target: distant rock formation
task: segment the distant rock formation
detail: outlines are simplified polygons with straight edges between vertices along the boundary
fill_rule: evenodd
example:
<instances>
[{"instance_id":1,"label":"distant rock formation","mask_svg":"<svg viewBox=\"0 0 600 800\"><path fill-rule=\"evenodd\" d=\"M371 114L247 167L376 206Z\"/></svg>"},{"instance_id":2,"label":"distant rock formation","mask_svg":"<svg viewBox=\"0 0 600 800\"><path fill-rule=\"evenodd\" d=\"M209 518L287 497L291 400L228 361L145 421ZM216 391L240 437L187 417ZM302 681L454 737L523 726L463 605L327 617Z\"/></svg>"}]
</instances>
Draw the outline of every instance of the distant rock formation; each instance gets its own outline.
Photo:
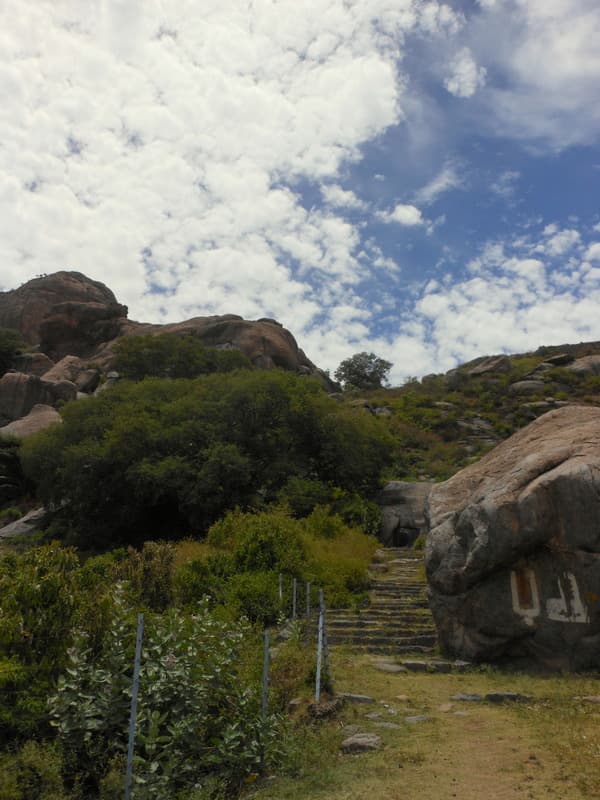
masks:
<instances>
[{"instance_id":1,"label":"distant rock formation","mask_svg":"<svg viewBox=\"0 0 600 800\"><path fill-rule=\"evenodd\" d=\"M412 545L419 535L427 532L427 524L425 516L425 505L433 484L429 482L392 481L386 484L379 498L379 502L382 512L382 521L380 539L385 546L400 547Z\"/></svg>"},{"instance_id":2,"label":"distant rock formation","mask_svg":"<svg viewBox=\"0 0 600 800\"><path fill-rule=\"evenodd\" d=\"M119 336L168 333L196 336L208 346L239 349L258 368L269 369L277 367L303 374L318 375L327 385L328 379L305 355L290 332L275 320L266 317L253 322L232 314L220 316L198 317L183 322L163 325L134 322L127 318L127 307L118 303L112 291L103 284L88 278L81 273L64 271L33 279L15 290L0 293L0 327L16 329L28 344L39 345L40 352L55 362L72 355L95 362L107 370L113 366L114 358L112 347ZM19 367L24 373L40 375L49 370L53 364L31 356L24 358Z\"/></svg>"},{"instance_id":3,"label":"distant rock formation","mask_svg":"<svg viewBox=\"0 0 600 800\"><path fill-rule=\"evenodd\" d=\"M426 549L426 563L431 605L444 653L463 658L485 661L522 660L557 669L600 668L600 408L571 406L547 413L505 441L478 462L432 488L428 502L430 529Z\"/></svg>"},{"instance_id":4,"label":"distant rock formation","mask_svg":"<svg viewBox=\"0 0 600 800\"><path fill-rule=\"evenodd\" d=\"M34 345L40 344L42 351L55 360L66 355L86 355L101 343L115 338L120 332L119 320L127 317L127 307L119 304L111 290L101 283L90 279L78 272L62 271L31 280L15 290L0 293L0 327L17 329L26 343Z\"/></svg>"},{"instance_id":5,"label":"distant rock formation","mask_svg":"<svg viewBox=\"0 0 600 800\"><path fill-rule=\"evenodd\" d=\"M15 369L0 378L0 435L20 435L19 431L33 432L56 422L54 415L38 410L29 417L35 406L50 407L97 390L102 377L109 374L115 363L114 345L122 336L169 333L196 337L208 346L240 350L256 368L269 369L278 367L303 375L314 375L320 379L326 389L339 388L306 357L289 331L276 321L268 318L250 321L236 315L197 317L183 322L163 325L135 322L127 318L127 307L119 303L110 289L78 272L63 271L33 279L15 290L0 293L0 327L18 330L25 342L38 348L36 352L25 352L16 359ZM115 381L106 380L100 388L104 389ZM22 418L24 425L15 424Z\"/></svg>"}]
</instances>

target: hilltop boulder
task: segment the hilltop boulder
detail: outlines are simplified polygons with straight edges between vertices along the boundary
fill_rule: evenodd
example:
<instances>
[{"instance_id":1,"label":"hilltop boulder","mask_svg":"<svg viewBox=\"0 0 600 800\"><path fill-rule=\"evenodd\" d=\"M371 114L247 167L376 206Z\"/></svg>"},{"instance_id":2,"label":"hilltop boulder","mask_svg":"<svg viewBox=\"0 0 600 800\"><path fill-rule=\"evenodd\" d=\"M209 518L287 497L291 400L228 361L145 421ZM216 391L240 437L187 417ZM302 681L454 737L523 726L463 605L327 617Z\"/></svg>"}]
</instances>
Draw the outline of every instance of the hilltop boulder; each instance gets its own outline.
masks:
<instances>
[{"instance_id":1,"label":"hilltop boulder","mask_svg":"<svg viewBox=\"0 0 600 800\"><path fill-rule=\"evenodd\" d=\"M600 667L600 408L570 405L547 413L505 441L478 462L431 489L428 501L430 528L426 549L426 564L431 606L444 653L469 660L534 662L556 670Z\"/></svg>"},{"instance_id":2,"label":"hilltop boulder","mask_svg":"<svg viewBox=\"0 0 600 800\"><path fill-rule=\"evenodd\" d=\"M42 350L55 359L68 354L81 355L82 351L116 337L121 329L115 320L127 317L127 308L118 303L112 291L102 283L91 279L79 272L61 271L31 280L14 290L0 293L0 327L18 330L24 341L30 344L43 343ZM60 354L53 356L55 350Z\"/></svg>"},{"instance_id":3,"label":"hilltop boulder","mask_svg":"<svg viewBox=\"0 0 600 800\"><path fill-rule=\"evenodd\" d=\"M306 357L291 333L275 320L266 317L253 322L233 314L193 318L183 322L161 325L136 322L127 318L127 307L119 303L110 289L78 272L63 271L34 279L15 290L0 293L0 327L18 330L26 343L39 345L43 355L23 356L22 371L38 376L52 367L52 362L60 361L63 372L69 365L64 362L65 356L78 357L109 371L115 367L114 343L123 336L168 333L198 337L206 346L240 350L256 367L264 369L281 368L303 375L312 375L319 378L327 389L335 391L336 385ZM91 373L81 378L84 388L75 380L83 391L93 391L95 378Z\"/></svg>"}]
</instances>

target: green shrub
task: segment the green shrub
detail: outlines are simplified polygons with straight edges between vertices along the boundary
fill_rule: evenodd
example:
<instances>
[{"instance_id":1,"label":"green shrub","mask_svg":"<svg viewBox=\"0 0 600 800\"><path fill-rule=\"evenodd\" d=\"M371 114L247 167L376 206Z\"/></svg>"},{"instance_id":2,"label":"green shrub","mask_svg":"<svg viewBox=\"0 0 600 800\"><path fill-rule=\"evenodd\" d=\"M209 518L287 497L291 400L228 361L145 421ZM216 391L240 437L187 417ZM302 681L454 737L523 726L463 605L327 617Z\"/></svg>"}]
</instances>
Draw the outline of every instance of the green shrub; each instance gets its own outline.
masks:
<instances>
[{"instance_id":1,"label":"green shrub","mask_svg":"<svg viewBox=\"0 0 600 800\"><path fill-rule=\"evenodd\" d=\"M23 746L15 755L0 757L0 800L68 800L67 794L64 790L62 776L62 761L60 752L54 745L28 741Z\"/></svg>"},{"instance_id":2,"label":"green shrub","mask_svg":"<svg viewBox=\"0 0 600 800\"><path fill-rule=\"evenodd\" d=\"M239 625L234 626L220 623L202 605L194 615L183 615L173 610L159 616L148 616L145 628L140 677L133 798L169 798L210 776L220 779L224 784L237 785L247 774L259 771L267 740L274 735L275 719L261 720L258 694L240 679L237 669L241 649L248 646L248 631ZM126 748L134 639L133 613L127 607L117 604L117 611L98 657L93 658L83 636L69 652L69 667L59 680L57 692L50 700L51 713L64 751L65 767L68 777L95 792L104 779L103 792L109 791L106 777L114 766L114 761Z\"/></svg>"},{"instance_id":3,"label":"green shrub","mask_svg":"<svg viewBox=\"0 0 600 800\"><path fill-rule=\"evenodd\" d=\"M391 440L381 422L361 412L344 408L325 395L316 382L276 370L271 372L247 371L209 376L192 381L147 379L136 384L124 382L105 394L64 408L64 422L24 441L21 455L26 473L36 482L39 499L62 510L62 515L79 534L81 544L98 548L115 542L140 543L145 540L202 533L232 507L259 508L274 500L291 478L311 475L311 481L363 494L378 490L380 474L391 458Z\"/></svg>"},{"instance_id":4,"label":"green shrub","mask_svg":"<svg viewBox=\"0 0 600 800\"><path fill-rule=\"evenodd\" d=\"M24 346L19 333L11 329L0 328L0 376L4 374L6 371L14 366L16 356L18 355Z\"/></svg>"},{"instance_id":5,"label":"green shrub","mask_svg":"<svg viewBox=\"0 0 600 800\"><path fill-rule=\"evenodd\" d=\"M173 333L163 333L155 336L149 335L123 337L115 346L116 367L123 376L135 380L141 380L148 377L169 378L193 378L201 375L219 372L230 372L237 369L250 369L252 365L247 357L237 350L222 350L206 346L197 338L192 335L181 335Z\"/></svg>"},{"instance_id":6,"label":"green shrub","mask_svg":"<svg viewBox=\"0 0 600 800\"><path fill-rule=\"evenodd\" d=\"M253 571L236 575L230 579L224 591L224 600L238 616L244 616L254 623L260 623L263 627L275 624L281 612L282 608L278 592L278 573L274 571Z\"/></svg>"}]
</instances>

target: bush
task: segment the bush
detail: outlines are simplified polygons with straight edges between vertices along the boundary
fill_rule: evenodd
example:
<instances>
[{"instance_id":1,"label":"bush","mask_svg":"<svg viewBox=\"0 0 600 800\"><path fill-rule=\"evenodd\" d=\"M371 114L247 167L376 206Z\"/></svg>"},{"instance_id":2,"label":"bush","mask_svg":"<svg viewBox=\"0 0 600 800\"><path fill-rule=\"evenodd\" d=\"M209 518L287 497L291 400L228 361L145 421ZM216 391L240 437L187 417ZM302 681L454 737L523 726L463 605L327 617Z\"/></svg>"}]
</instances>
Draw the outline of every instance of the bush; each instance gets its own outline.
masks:
<instances>
[{"instance_id":1,"label":"bush","mask_svg":"<svg viewBox=\"0 0 600 800\"><path fill-rule=\"evenodd\" d=\"M156 335L129 336L123 338L115 345L116 367L123 376L137 381L148 377L169 378L193 378L201 375L219 372L229 372L240 368L251 369L251 362L238 350L221 350L206 346L197 338L192 335L181 335L173 333L164 333Z\"/></svg>"},{"instance_id":2,"label":"bush","mask_svg":"<svg viewBox=\"0 0 600 800\"><path fill-rule=\"evenodd\" d=\"M24 345L18 332L11 329L0 328L0 376L10 369L14 366L16 356L20 353Z\"/></svg>"},{"instance_id":3,"label":"bush","mask_svg":"<svg viewBox=\"0 0 600 800\"><path fill-rule=\"evenodd\" d=\"M342 407L324 394L315 382L282 372L241 372L189 381L146 380L136 384L124 382L109 393L64 408L64 423L29 439L21 446L24 469L36 481L38 495L43 502L63 509L62 514L79 533L81 544L97 546L116 542L139 543L144 540L202 533L230 508L258 508L273 500L293 476L352 492L369 493L378 489L382 470L391 458L391 439L377 419Z\"/></svg>"},{"instance_id":4,"label":"bush","mask_svg":"<svg viewBox=\"0 0 600 800\"><path fill-rule=\"evenodd\" d=\"M62 761L60 753L54 745L38 743L34 741L27 741L14 757L6 757L0 760L0 800L67 800L67 795L64 791L62 776Z\"/></svg>"},{"instance_id":5,"label":"bush","mask_svg":"<svg viewBox=\"0 0 600 800\"><path fill-rule=\"evenodd\" d=\"M160 616L148 616L145 628L140 677L133 798L162 800L201 782L209 776L229 785L238 785L247 774L259 771L268 739L275 733L275 719L261 720L258 694L241 680L236 667L241 649L248 646L248 631L239 625L233 626L219 622L201 605L194 615L183 615L172 610ZM105 796L109 788L108 776L116 758L126 750L134 639L133 612L124 605L117 604L117 611L98 658L93 658L83 636L70 651L68 669L60 679L57 691L50 701L51 714L64 750L67 776L94 793L102 782Z\"/></svg>"}]
</instances>

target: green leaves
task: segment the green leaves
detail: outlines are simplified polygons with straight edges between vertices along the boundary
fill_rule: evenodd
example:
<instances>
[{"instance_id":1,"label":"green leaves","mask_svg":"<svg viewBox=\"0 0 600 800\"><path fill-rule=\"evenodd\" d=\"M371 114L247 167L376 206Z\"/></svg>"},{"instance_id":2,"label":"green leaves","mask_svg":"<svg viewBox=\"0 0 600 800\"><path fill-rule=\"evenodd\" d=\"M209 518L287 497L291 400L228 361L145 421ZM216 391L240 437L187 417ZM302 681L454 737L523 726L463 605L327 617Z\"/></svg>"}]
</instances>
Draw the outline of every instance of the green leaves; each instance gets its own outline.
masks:
<instances>
[{"instance_id":1,"label":"green leaves","mask_svg":"<svg viewBox=\"0 0 600 800\"><path fill-rule=\"evenodd\" d=\"M380 473L388 461L392 443L381 422L363 412L341 407L310 380L279 371L241 371L225 375L214 375L192 381L147 379L137 384L125 382L102 395L64 408L64 424L26 441L21 449L25 472L36 481L42 501L63 507L63 515L79 533L79 543L96 546L119 542L137 543L150 538L167 538L204 532L215 520L234 507L260 507L275 499L279 491L293 476L349 491L370 492L377 488Z\"/></svg>"},{"instance_id":2,"label":"green leaves","mask_svg":"<svg viewBox=\"0 0 600 800\"><path fill-rule=\"evenodd\" d=\"M180 335L172 333L164 333L155 336L149 335L124 337L114 346L117 357L116 367L125 377L135 380L141 380L148 377L171 378L191 378L216 372L228 372L238 369L251 369L251 362L238 350L225 351L205 346L200 340L191 335Z\"/></svg>"},{"instance_id":3,"label":"green leaves","mask_svg":"<svg viewBox=\"0 0 600 800\"><path fill-rule=\"evenodd\" d=\"M264 724L260 717L257 692L244 683L237 671L241 649L245 646L249 632L244 626L219 623L203 604L192 615L173 611L150 617L147 623L141 664L134 775L136 800L173 797L180 788L193 786L209 774L226 782L236 782L256 769L261 760ZM117 603L115 616L99 653L95 657L82 636L69 652L69 665L50 701L50 710L72 772L71 778L97 786L112 760L126 748L133 659L134 613L122 603Z\"/></svg>"},{"instance_id":4,"label":"green leaves","mask_svg":"<svg viewBox=\"0 0 600 800\"><path fill-rule=\"evenodd\" d=\"M341 382L345 388L355 388L363 390L380 388L387 384L387 376L393 364L388 361L377 356L373 353L361 352L341 362L334 374L336 380Z\"/></svg>"}]
</instances>

